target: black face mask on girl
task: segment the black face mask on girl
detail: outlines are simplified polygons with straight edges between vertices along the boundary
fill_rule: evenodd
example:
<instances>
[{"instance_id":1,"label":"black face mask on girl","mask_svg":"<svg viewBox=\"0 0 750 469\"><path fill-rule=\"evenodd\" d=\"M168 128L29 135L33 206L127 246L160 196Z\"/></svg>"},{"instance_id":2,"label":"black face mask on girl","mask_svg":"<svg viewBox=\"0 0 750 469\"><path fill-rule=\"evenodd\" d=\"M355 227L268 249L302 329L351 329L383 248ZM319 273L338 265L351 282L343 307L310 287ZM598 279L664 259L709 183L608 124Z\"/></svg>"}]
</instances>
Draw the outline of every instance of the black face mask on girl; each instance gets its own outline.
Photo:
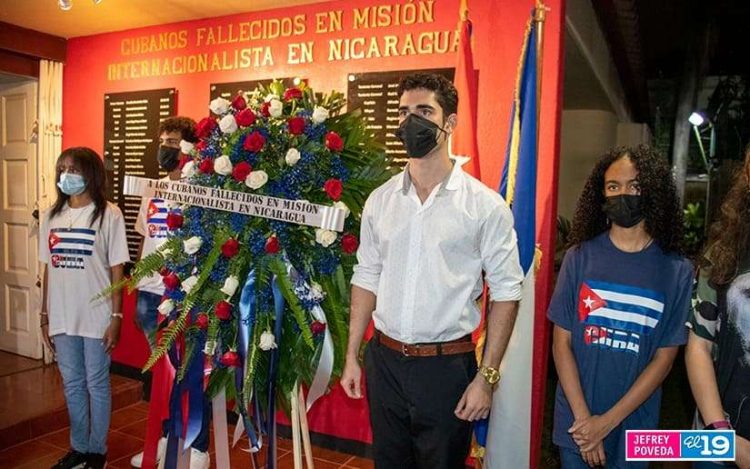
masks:
<instances>
[{"instance_id":1,"label":"black face mask on girl","mask_svg":"<svg viewBox=\"0 0 750 469\"><path fill-rule=\"evenodd\" d=\"M445 132L442 128L433 122L425 118L415 114L409 114L409 116L403 121L395 132L396 137L403 143L410 158L421 158L430 153L438 144L437 140L438 132Z\"/></svg>"},{"instance_id":2,"label":"black face mask on girl","mask_svg":"<svg viewBox=\"0 0 750 469\"><path fill-rule=\"evenodd\" d=\"M607 197L603 206L603 210L612 223L624 228L629 228L639 223L643 218L641 203L641 195L636 195L625 194L621 195Z\"/></svg>"},{"instance_id":3,"label":"black face mask on girl","mask_svg":"<svg viewBox=\"0 0 750 469\"><path fill-rule=\"evenodd\" d=\"M160 146L159 148L157 157L159 165L168 172L170 172L177 168L179 164L179 159L180 149L171 147L164 146Z\"/></svg>"}]
</instances>

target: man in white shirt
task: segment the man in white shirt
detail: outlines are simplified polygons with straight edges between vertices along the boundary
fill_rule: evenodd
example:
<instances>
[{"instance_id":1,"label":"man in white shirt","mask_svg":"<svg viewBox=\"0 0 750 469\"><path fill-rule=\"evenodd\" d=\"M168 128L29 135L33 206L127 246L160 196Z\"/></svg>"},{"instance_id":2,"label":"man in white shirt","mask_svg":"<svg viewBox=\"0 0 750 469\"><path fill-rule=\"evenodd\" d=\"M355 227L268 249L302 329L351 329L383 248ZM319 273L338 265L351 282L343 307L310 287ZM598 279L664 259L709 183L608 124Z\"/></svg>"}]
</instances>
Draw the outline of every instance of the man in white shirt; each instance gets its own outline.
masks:
<instances>
[{"instance_id":1,"label":"man in white shirt","mask_svg":"<svg viewBox=\"0 0 750 469\"><path fill-rule=\"evenodd\" d=\"M471 422L488 416L493 391L499 377L498 368L514 326L523 275L519 263L512 214L500 195L461 170L466 158L450 158L448 138L456 125L458 96L454 85L442 76L418 73L403 78L399 86L399 128L397 133L410 158L405 170L375 190L368 199L363 210L358 261L352 280L349 344L341 382L348 397L361 398L361 370L358 360L359 347L371 318L377 331L367 347L364 360L373 436L373 453L377 468L463 468L471 442ZM482 292L484 272L492 303L487 319L486 343L479 374L470 335L479 325L481 316L475 302Z\"/></svg>"},{"instance_id":2,"label":"man in white shirt","mask_svg":"<svg viewBox=\"0 0 750 469\"><path fill-rule=\"evenodd\" d=\"M159 129L159 148L156 156L161 169L167 172L166 180L181 180L181 171L180 158L182 146L196 142L195 129L196 123L192 118L175 116L161 121ZM166 201L156 198L143 198L135 226L136 231L143 236L139 257L142 258L156 251L167 239L168 228L166 220L169 209ZM157 273L143 279L139 282L135 321L138 328L143 331L152 349L155 347L159 313L157 309L165 292L162 276ZM192 446L190 464L190 469L208 469L210 465L208 449L209 443L209 410L204 410L203 426ZM157 458L161 460L166 450L167 440L164 436L158 443ZM143 452L131 457L131 466L138 468L142 466ZM167 425L165 421L163 435L167 434Z\"/></svg>"}]
</instances>

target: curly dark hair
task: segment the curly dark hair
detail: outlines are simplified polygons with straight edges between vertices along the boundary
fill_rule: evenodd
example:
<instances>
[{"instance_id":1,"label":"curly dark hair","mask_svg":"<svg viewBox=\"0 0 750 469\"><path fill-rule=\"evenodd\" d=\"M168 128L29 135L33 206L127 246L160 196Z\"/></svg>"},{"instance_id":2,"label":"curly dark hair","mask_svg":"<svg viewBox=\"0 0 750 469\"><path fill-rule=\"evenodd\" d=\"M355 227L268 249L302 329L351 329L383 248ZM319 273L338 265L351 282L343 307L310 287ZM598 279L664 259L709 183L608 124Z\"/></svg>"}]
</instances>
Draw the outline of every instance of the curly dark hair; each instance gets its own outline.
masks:
<instances>
[{"instance_id":1,"label":"curly dark hair","mask_svg":"<svg viewBox=\"0 0 750 469\"><path fill-rule=\"evenodd\" d=\"M406 91L417 89L425 89L434 92L436 100L443 110L446 117L457 112L458 98L457 91L453 83L443 76L438 74L422 73L413 73L402 78L399 84L397 93L399 98Z\"/></svg>"},{"instance_id":2,"label":"curly dark hair","mask_svg":"<svg viewBox=\"0 0 750 469\"><path fill-rule=\"evenodd\" d=\"M196 143L198 140L195 134L196 128L196 122L192 119L188 117L176 116L165 118L160 124L158 131L158 136L164 133L179 132L181 133L181 138L186 141L193 143Z\"/></svg>"},{"instance_id":3,"label":"curly dark hair","mask_svg":"<svg viewBox=\"0 0 750 469\"><path fill-rule=\"evenodd\" d=\"M637 178L641 191L641 204L645 220L645 230L665 252L682 254L684 214L680 204L672 174L666 160L653 149L647 146L640 146L636 148L617 148L602 156L595 165L578 200L570 240L570 246L578 246L582 243L595 237L609 229L609 222L602 208L605 202L604 187L604 174L615 161L626 157L631 160L637 171Z\"/></svg>"},{"instance_id":4,"label":"curly dark hair","mask_svg":"<svg viewBox=\"0 0 750 469\"><path fill-rule=\"evenodd\" d=\"M750 146L746 149L745 162L741 170L737 171L733 184L722 203L718 220L711 227L703 258L703 266L710 266L710 281L716 285L724 285L730 283L737 274L739 263L742 256L747 254L750 247Z\"/></svg>"}]
</instances>

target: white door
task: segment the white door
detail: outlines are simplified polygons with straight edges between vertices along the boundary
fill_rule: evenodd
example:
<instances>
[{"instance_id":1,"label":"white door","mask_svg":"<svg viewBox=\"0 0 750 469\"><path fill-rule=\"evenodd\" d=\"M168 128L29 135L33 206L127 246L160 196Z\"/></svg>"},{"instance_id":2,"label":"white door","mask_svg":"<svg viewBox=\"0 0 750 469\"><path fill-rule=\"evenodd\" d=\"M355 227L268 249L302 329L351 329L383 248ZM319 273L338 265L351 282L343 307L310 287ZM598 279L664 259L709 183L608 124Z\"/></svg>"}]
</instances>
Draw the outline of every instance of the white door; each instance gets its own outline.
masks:
<instances>
[{"instance_id":1,"label":"white door","mask_svg":"<svg viewBox=\"0 0 750 469\"><path fill-rule=\"evenodd\" d=\"M40 291L37 285L38 275L38 235L33 213L36 207L37 195L37 144L33 135L37 109L37 81L28 81L0 84L0 350L6 351L37 359L42 357L42 352L39 319Z\"/></svg>"}]
</instances>

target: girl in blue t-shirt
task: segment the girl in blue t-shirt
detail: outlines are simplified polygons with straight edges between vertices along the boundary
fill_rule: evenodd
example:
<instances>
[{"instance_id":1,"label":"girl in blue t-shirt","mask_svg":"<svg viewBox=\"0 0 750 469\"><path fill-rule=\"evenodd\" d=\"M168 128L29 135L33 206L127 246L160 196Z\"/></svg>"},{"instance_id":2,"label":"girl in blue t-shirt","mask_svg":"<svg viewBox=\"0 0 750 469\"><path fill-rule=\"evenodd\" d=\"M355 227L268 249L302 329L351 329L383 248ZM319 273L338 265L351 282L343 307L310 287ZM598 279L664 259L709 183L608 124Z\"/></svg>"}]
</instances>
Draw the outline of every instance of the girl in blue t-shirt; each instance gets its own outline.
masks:
<instances>
[{"instance_id":1,"label":"girl in blue t-shirt","mask_svg":"<svg viewBox=\"0 0 750 469\"><path fill-rule=\"evenodd\" d=\"M555 407L553 442L559 446L563 468L594 467L631 468L643 463L625 462L625 431L629 429L655 429L659 423L660 387L670 370L678 349L688 339L685 323L689 309L693 276L693 267L681 254L683 215L670 170L665 160L648 147L614 150L597 161L579 199L573 223L571 247L566 254L548 312L549 319L554 323L553 354L559 378Z\"/></svg>"}]
</instances>

